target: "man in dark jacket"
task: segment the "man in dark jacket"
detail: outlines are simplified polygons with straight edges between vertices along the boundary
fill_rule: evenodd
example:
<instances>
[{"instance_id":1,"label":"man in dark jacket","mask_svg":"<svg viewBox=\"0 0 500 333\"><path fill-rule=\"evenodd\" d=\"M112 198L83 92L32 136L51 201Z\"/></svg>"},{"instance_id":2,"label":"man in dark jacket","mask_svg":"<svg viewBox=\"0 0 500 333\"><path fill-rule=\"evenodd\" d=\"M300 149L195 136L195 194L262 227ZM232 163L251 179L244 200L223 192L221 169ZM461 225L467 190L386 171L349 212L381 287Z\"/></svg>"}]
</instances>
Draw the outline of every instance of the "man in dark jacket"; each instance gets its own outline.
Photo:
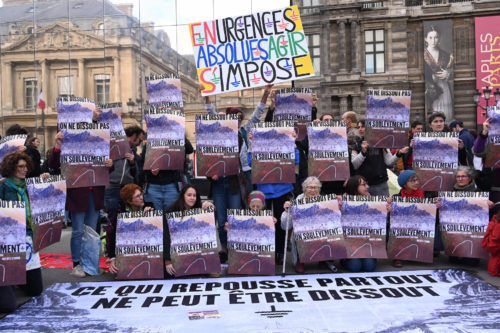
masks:
<instances>
[{"instance_id":1,"label":"man in dark jacket","mask_svg":"<svg viewBox=\"0 0 500 333\"><path fill-rule=\"evenodd\" d=\"M473 156L472 147L473 147L475 138L473 136L464 126L462 122L456 120L451 122L449 126L452 131L459 133L459 139L463 142L465 150L467 154L467 161L462 161L464 160L459 161L461 165L472 165Z\"/></svg>"}]
</instances>

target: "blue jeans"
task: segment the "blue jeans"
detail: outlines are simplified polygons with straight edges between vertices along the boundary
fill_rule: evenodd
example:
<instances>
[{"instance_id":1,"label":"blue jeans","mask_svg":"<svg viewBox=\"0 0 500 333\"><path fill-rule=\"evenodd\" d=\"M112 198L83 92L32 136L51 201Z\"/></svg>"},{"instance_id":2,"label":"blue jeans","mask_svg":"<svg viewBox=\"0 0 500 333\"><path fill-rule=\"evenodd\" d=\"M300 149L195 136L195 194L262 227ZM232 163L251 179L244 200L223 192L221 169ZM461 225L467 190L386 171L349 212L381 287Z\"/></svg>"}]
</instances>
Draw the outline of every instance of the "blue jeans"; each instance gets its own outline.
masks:
<instances>
[{"instance_id":1,"label":"blue jeans","mask_svg":"<svg viewBox=\"0 0 500 333\"><path fill-rule=\"evenodd\" d=\"M110 189L105 189L105 193L104 202L106 210L107 213L110 219L114 219L116 216L122 204L122 201L120 195L120 188L108 188Z\"/></svg>"},{"instance_id":2,"label":"blue jeans","mask_svg":"<svg viewBox=\"0 0 500 333\"><path fill-rule=\"evenodd\" d=\"M95 230L97 224L99 211L95 209L94 201L92 191L89 195L89 206L87 212L71 212L72 228L72 233L70 245L71 249L72 258L73 262L80 262L82 245L82 238L84 230L84 224Z\"/></svg>"},{"instance_id":3,"label":"blue jeans","mask_svg":"<svg viewBox=\"0 0 500 333\"><path fill-rule=\"evenodd\" d=\"M230 184L229 177L220 177L218 180L213 182L212 186L212 190L213 198L216 209L216 216L217 218L219 238L222 246L227 246L227 235L224 226L227 221L227 209L241 209L241 203L240 190L235 194L231 194L231 188Z\"/></svg>"},{"instance_id":4,"label":"blue jeans","mask_svg":"<svg viewBox=\"0 0 500 333\"><path fill-rule=\"evenodd\" d=\"M164 185L149 184L147 190L145 194L145 202L151 202L154 206L155 210L166 210L177 200L179 196L179 192L177 188L177 183L172 183Z\"/></svg>"},{"instance_id":5,"label":"blue jeans","mask_svg":"<svg viewBox=\"0 0 500 333\"><path fill-rule=\"evenodd\" d=\"M359 259L361 258L357 258L353 259L345 259L341 261L343 266L348 270L351 272L361 272L359 271L371 272L375 270L377 264L377 260L373 258L367 258Z\"/></svg>"}]
</instances>

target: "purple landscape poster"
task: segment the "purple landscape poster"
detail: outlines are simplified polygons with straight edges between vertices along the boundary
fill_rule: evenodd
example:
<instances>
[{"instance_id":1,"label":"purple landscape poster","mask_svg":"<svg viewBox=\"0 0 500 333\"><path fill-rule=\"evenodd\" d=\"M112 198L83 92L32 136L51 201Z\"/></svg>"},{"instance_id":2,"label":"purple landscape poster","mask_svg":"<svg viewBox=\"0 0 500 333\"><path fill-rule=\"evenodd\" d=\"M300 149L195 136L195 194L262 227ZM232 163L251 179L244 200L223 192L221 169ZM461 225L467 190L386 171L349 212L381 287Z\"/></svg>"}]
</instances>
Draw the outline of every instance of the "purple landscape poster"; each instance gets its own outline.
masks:
<instances>
[{"instance_id":1,"label":"purple landscape poster","mask_svg":"<svg viewBox=\"0 0 500 333\"><path fill-rule=\"evenodd\" d=\"M282 122L269 122L257 124L252 128L253 139L251 149L252 184L282 183L295 183L295 143L293 122L284 121Z\"/></svg>"},{"instance_id":2,"label":"purple landscape poster","mask_svg":"<svg viewBox=\"0 0 500 333\"><path fill-rule=\"evenodd\" d=\"M398 197L394 196L391 203L392 209L390 213L390 225L388 245L387 247L388 257L392 259L433 263L433 259L434 239L435 235L436 209L433 199L404 197Z\"/></svg>"},{"instance_id":3,"label":"purple landscape poster","mask_svg":"<svg viewBox=\"0 0 500 333\"><path fill-rule=\"evenodd\" d=\"M451 190L455 182L454 174L458 167L458 133L432 132L414 133L413 156L413 168L417 173L420 179L421 189L425 191L444 191Z\"/></svg>"},{"instance_id":4,"label":"purple landscape poster","mask_svg":"<svg viewBox=\"0 0 500 333\"><path fill-rule=\"evenodd\" d=\"M132 153L130 146L125 133L121 117L122 111L122 102L119 103L115 103L99 105L102 110L102 112L98 122L103 123L109 123L110 131L110 159L115 160L121 159L125 158L125 154Z\"/></svg>"},{"instance_id":5,"label":"purple landscape poster","mask_svg":"<svg viewBox=\"0 0 500 333\"><path fill-rule=\"evenodd\" d=\"M486 158L484 163L484 167L489 168L500 168L500 106L488 107L488 116L490 119L490 128L488 134L488 142L486 150Z\"/></svg>"},{"instance_id":6,"label":"purple landscape poster","mask_svg":"<svg viewBox=\"0 0 500 333\"><path fill-rule=\"evenodd\" d=\"M24 202L20 201L4 201L0 200L0 286L26 284L26 216Z\"/></svg>"},{"instance_id":7,"label":"purple landscape poster","mask_svg":"<svg viewBox=\"0 0 500 333\"><path fill-rule=\"evenodd\" d=\"M61 169L66 179L67 188L73 188L95 186L107 186L109 183L109 169L104 165L105 161L109 159L110 141L109 123L60 123L59 126L64 135L61 146Z\"/></svg>"},{"instance_id":8,"label":"purple landscape poster","mask_svg":"<svg viewBox=\"0 0 500 333\"><path fill-rule=\"evenodd\" d=\"M293 121L297 130L297 140L303 140L307 134L306 127L306 123L312 120L312 110L313 98L312 89L306 88L288 88L275 91L275 102L274 121Z\"/></svg>"},{"instance_id":9,"label":"purple landscape poster","mask_svg":"<svg viewBox=\"0 0 500 333\"><path fill-rule=\"evenodd\" d=\"M59 175L54 175L44 179L40 177L28 178L26 180L27 189L29 198L32 218L33 240L34 252L38 251L60 241L66 201L66 182L63 176Z\"/></svg>"},{"instance_id":10,"label":"purple landscape poster","mask_svg":"<svg viewBox=\"0 0 500 333\"><path fill-rule=\"evenodd\" d=\"M228 211L228 257L228 274L234 274L257 275L275 275L275 228L272 211L268 210L234 210L232 209Z\"/></svg>"},{"instance_id":11,"label":"purple landscape poster","mask_svg":"<svg viewBox=\"0 0 500 333\"><path fill-rule=\"evenodd\" d=\"M378 148L400 148L408 146L408 134L410 127L410 119L411 91L405 90L373 90L369 89L366 93L366 139L371 147Z\"/></svg>"},{"instance_id":12,"label":"purple landscape poster","mask_svg":"<svg viewBox=\"0 0 500 333\"><path fill-rule=\"evenodd\" d=\"M440 192L441 204L439 211L439 223L441 230L446 255L452 256L489 259L489 254L481 247L481 243L489 223L489 210L488 206L489 192L468 192L456 191L454 192Z\"/></svg>"},{"instance_id":13,"label":"purple landscape poster","mask_svg":"<svg viewBox=\"0 0 500 333\"><path fill-rule=\"evenodd\" d=\"M349 162L349 156L347 142L347 135L345 122L324 122L316 123L312 122L307 124L307 129L309 145L308 160L308 175L318 177L320 181L334 181L345 180L350 177Z\"/></svg>"},{"instance_id":14,"label":"purple landscape poster","mask_svg":"<svg viewBox=\"0 0 500 333\"><path fill-rule=\"evenodd\" d=\"M163 270L164 265L163 256L163 212L161 211L135 212L130 212L122 213L118 215L116 230L116 259L118 270L117 279L121 280L142 279L163 279L164 275Z\"/></svg>"},{"instance_id":15,"label":"purple landscape poster","mask_svg":"<svg viewBox=\"0 0 500 333\"><path fill-rule=\"evenodd\" d=\"M347 257L346 249L341 221L341 214L338 201L335 195L328 195L318 197L298 199L292 203L291 210L293 225L293 236L296 241L299 259L303 263L342 259Z\"/></svg>"},{"instance_id":16,"label":"purple landscape poster","mask_svg":"<svg viewBox=\"0 0 500 333\"><path fill-rule=\"evenodd\" d=\"M72 123L87 122L91 123L94 111L96 107L94 101L86 98L74 97L58 97L57 100L58 124L63 123Z\"/></svg>"},{"instance_id":17,"label":"purple landscape poster","mask_svg":"<svg viewBox=\"0 0 500 333\"><path fill-rule=\"evenodd\" d=\"M185 116L183 112L177 110L173 110L162 107L151 106L145 112L145 119L148 131L147 132L148 136L146 146L146 154L144 166L144 170L152 170L156 169L165 170L181 170L184 168L185 148Z\"/></svg>"},{"instance_id":18,"label":"purple landscape poster","mask_svg":"<svg viewBox=\"0 0 500 333\"><path fill-rule=\"evenodd\" d=\"M10 135L12 136L7 136L0 139L0 163L2 162L3 158L7 155L12 153L17 152L19 147L24 146L25 142L27 138L27 135Z\"/></svg>"},{"instance_id":19,"label":"purple landscape poster","mask_svg":"<svg viewBox=\"0 0 500 333\"><path fill-rule=\"evenodd\" d=\"M183 105L181 83L180 77L170 74L165 74L161 75L153 75L145 78L146 86L146 90L148 98L149 104L153 105L161 103L179 103L180 107L184 106Z\"/></svg>"}]
</instances>

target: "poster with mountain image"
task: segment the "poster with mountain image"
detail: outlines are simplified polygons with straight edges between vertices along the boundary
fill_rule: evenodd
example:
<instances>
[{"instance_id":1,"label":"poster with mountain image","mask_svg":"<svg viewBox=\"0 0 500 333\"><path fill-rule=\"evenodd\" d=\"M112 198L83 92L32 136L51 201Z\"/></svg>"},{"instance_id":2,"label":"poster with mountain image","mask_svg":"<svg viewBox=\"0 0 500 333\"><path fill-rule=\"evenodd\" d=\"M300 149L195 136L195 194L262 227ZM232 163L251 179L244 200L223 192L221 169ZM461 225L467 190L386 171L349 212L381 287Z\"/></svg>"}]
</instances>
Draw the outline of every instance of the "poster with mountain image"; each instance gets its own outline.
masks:
<instances>
[{"instance_id":1,"label":"poster with mountain image","mask_svg":"<svg viewBox=\"0 0 500 333\"><path fill-rule=\"evenodd\" d=\"M348 195L343 197L341 210L342 214L341 218L347 252L347 258L376 258L387 259L386 245L387 197L383 196L354 196Z\"/></svg>"},{"instance_id":2,"label":"poster with mountain image","mask_svg":"<svg viewBox=\"0 0 500 333\"><path fill-rule=\"evenodd\" d=\"M410 117L411 91L405 90L374 90L368 89L366 92L366 133L365 138L370 146L374 148L400 148L408 146L408 135L410 127Z\"/></svg>"},{"instance_id":3,"label":"poster with mountain image","mask_svg":"<svg viewBox=\"0 0 500 333\"><path fill-rule=\"evenodd\" d=\"M422 198L402 197L394 196L391 203L389 238L387 247L388 257L392 259L433 263L433 253L435 232L436 210L436 206L433 199Z\"/></svg>"},{"instance_id":4,"label":"poster with mountain image","mask_svg":"<svg viewBox=\"0 0 500 333\"><path fill-rule=\"evenodd\" d=\"M181 170L184 168L185 150L185 114L181 111L172 109L169 107L176 107L179 105L169 103L158 105L152 105L144 111L144 115L147 128L147 132L146 155L143 170L150 170L159 169L162 170Z\"/></svg>"},{"instance_id":5,"label":"poster with mountain image","mask_svg":"<svg viewBox=\"0 0 500 333\"><path fill-rule=\"evenodd\" d=\"M421 189L425 191L447 191L452 189L455 182L454 175L458 167L458 133L452 132L423 132L414 134L413 153L413 167L420 179Z\"/></svg>"},{"instance_id":6,"label":"poster with mountain image","mask_svg":"<svg viewBox=\"0 0 500 333\"><path fill-rule=\"evenodd\" d=\"M105 161L109 159L110 143L110 132L108 123L60 123L59 126L64 135L61 146L61 170L66 179L67 188L73 188L95 186L105 186L109 184L109 169L104 165Z\"/></svg>"},{"instance_id":7,"label":"poster with mountain image","mask_svg":"<svg viewBox=\"0 0 500 333\"><path fill-rule=\"evenodd\" d=\"M339 259L347 257L341 221L341 214L338 201L335 195L325 195L316 197L299 199L292 201L291 213L293 224L293 237L295 238L300 262L307 263Z\"/></svg>"},{"instance_id":8,"label":"poster with mountain image","mask_svg":"<svg viewBox=\"0 0 500 333\"><path fill-rule=\"evenodd\" d=\"M220 176L238 175L239 165L238 128L238 115L196 115L195 121L196 141L196 164L199 175L209 177Z\"/></svg>"},{"instance_id":9,"label":"poster with mountain image","mask_svg":"<svg viewBox=\"0 0 500 333\"><path fill-rule=\"evenodd\" d=\"M308 172L309 176L315 176L321 181L334 181L345 180L350 177L349 160L349 155L348 151L346 126L345 122L322 122L318 123L312 122L307 124L307 132L309 145L308 158Z\"/></svg>"},{"instance_id":10,"label":"poster with mountain image","mask_svg":"<svg viewBox=\"0 0 500 333\"><path fill-rule=\"evenodd\" d=\"M183 105L181 85L180 77L172 74L167 73L167 74L147 76L145 79L147 96L148 96L148 101L150 105L165 103L178 103L181 108Z\"/></svg>"},{"instance_id":11,"label":"poster with mountain image","mask_svg":"<svg viewBox=\"0 0 500 333\"><path fill-rule=\"evenodd\" d=\"M312 106L313 102L312 89L306 88L286 88L286 89L275 90L275 102L274 121L293 121L297 130L297 140L303 140L307 134L306 123L312 120Z\"/></svg>"},{"instance_id":12,"label":"poster with mountain image","mask_svg":"<svg viewBox=\"0 0 500 333\"><path fill-rule=\"evenodd\" d=\"M118 103L102 104L98 106L102 109L101 115L98 121L100 123L109 123L110 129L110 159L115 160L121 159L125 158L125 154L132 153L123 125L121 117L122 111L122 103L120 102Z\"/></svg>"},{"instance_id":13,"label":"poster with mountain image","mask_svg":"<svg viewBox=\"0 0 500 333\"><path fill-rule=\"evenodd\" d=\"M58 124L63 123L75 123L86 122L91 123L96 106L94 101L90 99L86 98L78 97L58 97L56 101L57 102Z\"/></svg>"},{"instance_id":14,"label":"poster with mountain image","mask_svg":"<svg viewBox=\"0 0 500 333\"><path fill-rule=\"evenodd\" d=\"M488 107L488 114L490 126L488 133L488 143L486 149L486 158L484 163L484 167L489 168L500 168L500 106Z\"/></svg>"},{"instance_id":15,"label":"poster with mountain image","mask_svg":"<svg viewBox=\"0 0 500 333\"><path fill-rule=\"evenodd\" d=\"M251 145L252 183L255 184L280 183L295 183L295 141L294 126L293 122L287 121L281 122L269 122L257 124L252 128L252 133L253 137Z\"/></svg>"},{"instance_id":16,"label":"poster with mountain image","mask_svg":"<svg viewBox=\"0 0 500 333\"><path fill-rule=\"evenodd\" d=\"M20 201L4 201L0 200L0 286L18 285L26 283L26 215L24 202Z\"/></svg>"},{"instance_id":17,"label":"poster with mountain image","mask_svg":"<svg viewBox=\"0 0 500 333\"><path fill-rule=\"evenodd\" d=\"M24 146L25 142L27 138L27 135L10 135L12 136L7 136L0 139L0 163L1 163L6 155L17 152L19 148L20 147Z\"/></svg>"},{"instance_id":18,"label":"poster with mountain image","mask_svg":"<svg viewBox=\"0 0 500 333\"><path fill-rule=\"evenodd\" d=\"M119 214L117 219L116 234L116 261L118 269L117 279L121 280L140 279L164 279L163 269L164 265L163 256L163 211L152 211L144 212L140 211L138 212L127 212Z\"/></svg>"},{"instance_id":19,"label":"poster with mountain image","mask_svg":"<svg viewBox=\"0 0 500 333\"><path fill-rule=\"evenodd\" d=\"M33 240L34 251L37 252L51 245L60 241L66 201L66 181L63 175L54 175L44 179L40 177L27 178L26 183L30 204L32 218Z\"/></svg>"},{"instance_id":20,"label":"poster with mountain image","mask_svg":"<svg viewBox=\"0 0 500 333\"><path fill-rule=\"evenodd\" d=\"M228 212L228 223L229 225L227 234L228 240L228 274L234 274L257 275L275 275L275 229L272 210L238 210L230 209Z\"/></svg>"},{"instance_id":21,"label":"poster with mountain image","mask_svg":"<svg viewBox=\"0 0 500 333\"><path fill-rule=\"evenodd\" d=\"M221 273L221 266L218 253L219 249L217 239L214 212L213 206L204 210L200 208L170 213L166 215L171 240L170 249L171 260L176 272L175 276L196 275L202 274Z\"/></svg>"},{"instance_id":22,"label":"poster with mountain image","mask_svg":"<svg viewBox=\"0 0 500 333\"><path fill-rule=\"evenodd\" d=\"M439 224L445 249L445 254L449 256L489 259L489 254L481 246L489 221L489 210L488 206L489 192L472 192L456 191L454 192L440 192L441 204L439 211Z\"/></svg>"}]
</instances>

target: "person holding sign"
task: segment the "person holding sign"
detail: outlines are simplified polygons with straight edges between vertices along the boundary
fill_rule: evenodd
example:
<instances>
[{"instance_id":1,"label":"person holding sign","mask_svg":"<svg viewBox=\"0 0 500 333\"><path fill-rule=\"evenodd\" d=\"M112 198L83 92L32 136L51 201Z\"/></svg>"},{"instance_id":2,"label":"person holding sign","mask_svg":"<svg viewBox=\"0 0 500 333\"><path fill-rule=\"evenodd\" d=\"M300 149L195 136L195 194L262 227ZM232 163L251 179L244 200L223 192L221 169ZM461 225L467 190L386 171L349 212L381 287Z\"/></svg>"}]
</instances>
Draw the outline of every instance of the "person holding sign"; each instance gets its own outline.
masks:
<instances>
[{"instance_id":1,"label":"person holding sign","mask_svg":"<svg viewBox=\"0 0 500 333\"><path fill-rule=\"evenodd\" d=\"M481 244L482 248L491 254L491 256L488 265L488 272L493 276L500 276L500 215L494 215L490 221L487 230Z\"/></svg>"},{"instance_id":2,"label":"person holding sign","mask_svg":"<svg viewBox=\"0 0 500 333\"><path fill-rule=\"evenodd\" d=\"M1 174L6 178L5 181L0 183L0 199L6 201L20 201L24 202L26 214L26 233L27 237L26 256L27 260L26 267L26 284L19 286L25 291L28 296L37 296L41 294L43 290L43 285L39 252L33 252L33 235L31 209L27 191L26 182L25 182L27 174L33 170L33 166L31 158L25 153L16 152L8 155L2 160L1 167ZM0 313L14 312L16 304L16 297L12 286L2 286L0 289ZM50 175L46 173L41 176L46 179Z\"/></svg>"}]
</instances>

